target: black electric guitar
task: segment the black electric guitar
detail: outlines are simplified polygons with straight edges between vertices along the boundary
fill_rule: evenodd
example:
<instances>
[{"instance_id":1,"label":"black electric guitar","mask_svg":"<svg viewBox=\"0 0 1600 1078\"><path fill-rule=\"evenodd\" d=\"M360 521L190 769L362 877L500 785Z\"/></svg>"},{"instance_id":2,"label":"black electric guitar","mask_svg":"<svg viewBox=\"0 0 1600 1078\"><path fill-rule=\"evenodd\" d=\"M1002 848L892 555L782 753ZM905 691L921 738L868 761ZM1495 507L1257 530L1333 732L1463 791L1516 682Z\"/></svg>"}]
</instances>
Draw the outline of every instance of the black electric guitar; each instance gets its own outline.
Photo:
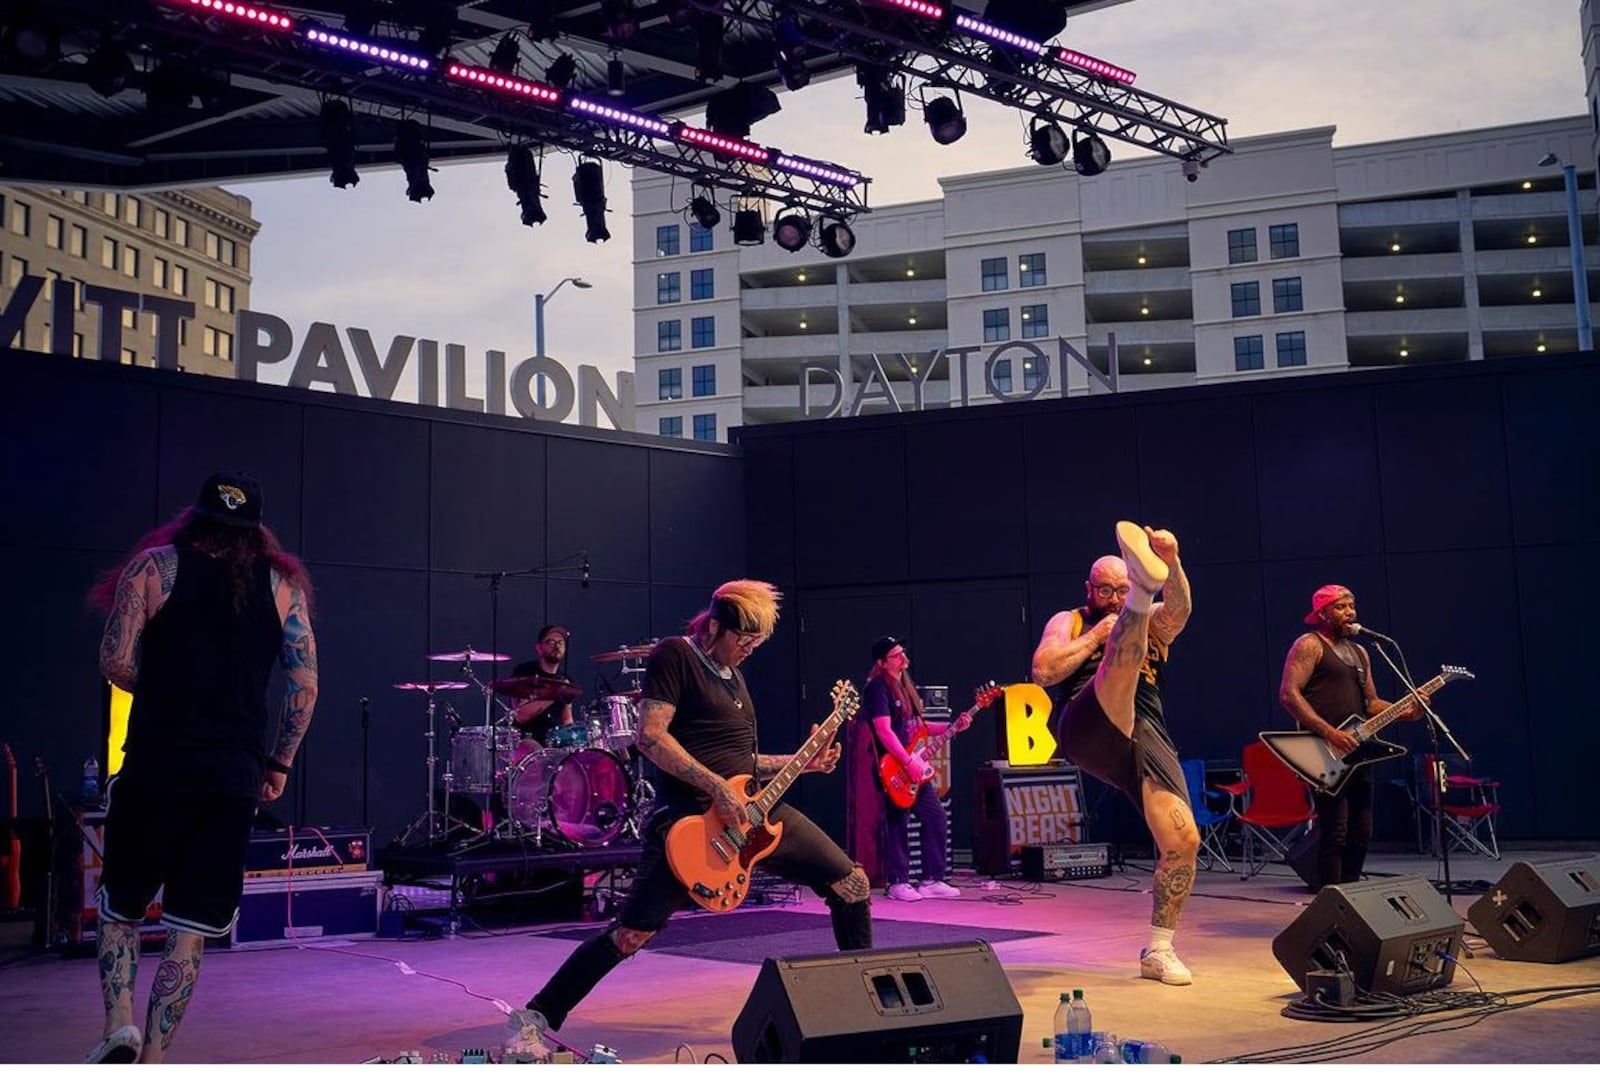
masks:
<instances>
[{"instance_id":1,"label":"black electric guitar","mask_svg":"<svg viewBox=\"0 0 1600 1078\"><path fill-rule=\"evenodd\" d=\"M1259 739L1301 778L1321 792L1336 797L1357 769L1384 760L1406 755L1405 747L1378 739L1377 735L1400 715L1414 695L1408 694L1381 712L1368 718L1353 714L1338 727L1358 739L1358 746L1346 753L1336 750L1319 734L1306 730L1260 732ZM1418 691L1430 696L1445 684L1459 679L1474 680L1476 676L1464 667L1443 666L1439 675L1419 687Z\"/></svg>"}]
</instances>

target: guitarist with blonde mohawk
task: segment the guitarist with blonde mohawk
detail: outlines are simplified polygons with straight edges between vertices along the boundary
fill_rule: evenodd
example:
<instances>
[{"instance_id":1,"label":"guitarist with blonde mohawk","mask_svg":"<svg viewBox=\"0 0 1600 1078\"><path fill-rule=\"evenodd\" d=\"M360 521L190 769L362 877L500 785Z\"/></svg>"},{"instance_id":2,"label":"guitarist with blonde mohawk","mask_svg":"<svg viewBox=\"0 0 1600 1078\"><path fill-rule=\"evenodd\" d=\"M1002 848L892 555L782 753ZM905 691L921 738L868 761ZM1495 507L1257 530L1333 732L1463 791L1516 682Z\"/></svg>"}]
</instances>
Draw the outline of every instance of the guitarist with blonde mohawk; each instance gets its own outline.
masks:
<instances>
[{"instance_id":1,"label":"guitarist with blonde mohawk","mask_svg":"<svg viewBox=\"0 0 1600 1078\"><path fill-rule=\"evenodd\" d=\"M781 595L772 584L754 580L733 580L715 589L709 606L690 621L686 635L663 640L648 659L640 706L639 751L661 770L660 788L643 836L644 847L634 881L613 924L577 947L526 1006L509 1014L505 1050L509 1059L548 1059L547 1030L559 1030L571 1010L624 959L638 952L692 896L669 862L668 837L675 824L713 809L724 826L736 829L747 824L754 799L731 780L739 776L784 778L800 771L832 772L840 757L840 746L813 735L817 752L802 761L796 755L770 755L759 752L754 706L739 666L774 632ZM871 948L870 887L866 874L815 823L788 804L777 803L763 819L782 833L777 849L764 854L763 868L813 889L828 905L836 941L841 951Z\"/></svg>"}]
</instances>

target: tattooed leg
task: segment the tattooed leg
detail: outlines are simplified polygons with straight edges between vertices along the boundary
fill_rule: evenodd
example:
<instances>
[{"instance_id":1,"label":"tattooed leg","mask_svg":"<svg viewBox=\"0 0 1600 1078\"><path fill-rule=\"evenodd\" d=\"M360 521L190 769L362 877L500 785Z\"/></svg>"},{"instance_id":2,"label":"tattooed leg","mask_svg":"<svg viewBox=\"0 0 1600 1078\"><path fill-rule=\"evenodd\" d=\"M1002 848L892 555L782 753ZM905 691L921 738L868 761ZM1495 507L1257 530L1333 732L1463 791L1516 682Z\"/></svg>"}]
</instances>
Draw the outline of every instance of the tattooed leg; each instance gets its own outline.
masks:
<instances>
[{"instance_id":1,"label":"tattooed leg","mask_svg":"<svg viewBox=\"0 0 1600 1078\"><path fill-rule=\"evenodd\" d=\"M619 924L611 931L612 941L620 954L625 957L637 953L656 933L652 931L630 929Z\"/></svg>"},{"instance_id":2,"label":"tattooed leg","mask_svg":"<svg viewBox=\"0 0 1600 1078\"><path fill-rule=\"evenodd\" d=\"M1147 777L1144 781L1145 816L1161 856L1154 871L1152 925L1158 928L1175 929L1194 883L1199 834L1188 805L1173 792L1154 786Z\"/></svg>"},{"instance_id":3,"label":"tattooed leg","mask_svg":"<svg viewBox=\"0 0 1600 1078\"><path fill-rule=\"evenodd\" d=\"M204 937L191 932L169 930L162 961L154 977L147 1011L143 1050L140 1061L144 1063L160 1063L174 1036L192 997L203 953Z\"/></svg>"},{"instance_id":4,"label":"tattooed leg","mask_svg":"<svg viewBox=\"0 0 1600 1078\"><path fill-rule=\"evenodd\" d=\"M1105 646L1104 655L1094 677L1094 691L1103 711L1124 735L1131 738L1134 724L1134 701L1138 683L1147 652L1150 611L1135 612L1126 608L1118 615Z\"/></svg>"},{"instance_id":5,"label":"tattooed leg","mask_svg":"<svg viewBox=\"0 0 1600 1078\"><path fill-rule=\"evenodd\" d=\"M109 1036L115 1030L133 1024L134 991L139 949L138 925L103 921L98 926L97 946L99 971L105 1012L105 1035Z\"/></svg>"}]
</instances>

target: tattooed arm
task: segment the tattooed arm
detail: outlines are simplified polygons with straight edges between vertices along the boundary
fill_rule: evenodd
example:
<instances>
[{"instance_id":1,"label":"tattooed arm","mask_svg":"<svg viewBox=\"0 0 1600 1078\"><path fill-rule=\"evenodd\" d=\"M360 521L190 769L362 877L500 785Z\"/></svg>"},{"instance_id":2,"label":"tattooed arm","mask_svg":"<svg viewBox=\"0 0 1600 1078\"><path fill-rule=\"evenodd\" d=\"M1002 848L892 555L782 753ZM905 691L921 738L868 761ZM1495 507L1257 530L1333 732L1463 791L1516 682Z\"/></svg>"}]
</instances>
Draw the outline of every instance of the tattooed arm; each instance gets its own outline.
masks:
<instances>
[{"instance_id":1,"label":"tattooed arm","mask_svg":"<svg viewBox=\"0 0 1600 1078\"><path fill-rule=\"evenodd\" d=\"M1281 679L1279 701L1300 726L1321 736L1335 749L1347 752L1359 745L1357 739L1320 716L1305 698L1302 692L1321 658L1321 646L1315 633L1305 633L1293 645L1286 660Z\"/></svg>"},{"instance_id":2,"label":"tattooed arm","mask_svg":"<svg viewBox=\"0 0 1600 1078\"><path fill-rule=\"evenodd\" d=\"M104 627L99 655L99 665L102 675L113 684L129 692L135 691L139 670L142 636L145 626L158 610L174 585L177 562L176 552L170 545L142 551L131 560L119 578L111 612Z\"/></svg>"},{"instance_id":3,"label":"tattooed arm","mask_svg":"<svg viewBox=\"0 0 1600 1078\"><path fill-rule=\"evenodd\" d=\"M730 824L742 821L745 816L741 799L727 780L717 775L694 758L668 730L675 711L675 705L645 697L640 702L640 728L636 744L642 754L663 771L711 797L723 821Z\"/></svg>"},{"instance_id":4,"label":"tattooed arm","mask_svg":"<svg viewBox=\"0 0 1600 1078\"><path fill-rule=\"evenodd\" d=\"M1055 614L1046 626L1032 660L1032 680L1043 687L1053 686L1071 676L1098 649L1105 643L1115 622L1115 615L1108 616L1075 637L1071 635L1077 612L1068 610Z\"/></svg>"},{"instance_id":5,"label":"tattooed arm","mask_svg":"<svg viewBox=\"0 0 1600 1078\"><path fill-rule=\"evenodd\" d=\"M276 589L276 598L283 629L280 660L289 681L280 716L279 734L271 757L286 768L292 765L298 747L310 723L318 692L318 666L316 646L304 593L287 581L278 581ZM281 795L288 775L269 770L265 778L263 799L270 801Z\"/></svg>"}]
</instances>

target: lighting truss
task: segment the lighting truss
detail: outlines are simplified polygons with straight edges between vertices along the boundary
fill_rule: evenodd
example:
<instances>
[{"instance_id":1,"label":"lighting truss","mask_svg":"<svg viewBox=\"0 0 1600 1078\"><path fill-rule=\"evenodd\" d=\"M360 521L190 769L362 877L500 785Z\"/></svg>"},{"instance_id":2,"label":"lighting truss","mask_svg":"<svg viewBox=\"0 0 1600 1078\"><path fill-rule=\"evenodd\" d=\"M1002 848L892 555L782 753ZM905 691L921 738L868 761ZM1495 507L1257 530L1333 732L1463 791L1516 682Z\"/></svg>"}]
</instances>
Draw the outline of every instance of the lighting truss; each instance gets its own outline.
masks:
<instances>
[{"instance_id":1,"label":"lighting truss","mask_svg":"<svg viewBox=\"0 0 1600 1078\"><path fill-rule=\"evenodd\" d=\"M936 3L929 0L683 0L698 9L760 27L782 12L817 46L861 62L882 66L924 83L982 97L1031 116L1046 117L1185 161L1204 163L1231 152L1226 139L1226 120L1132 87L1134 73L1085 54L1025 38L953 9L951 0Z\"/></svg>"}]
</instances>

